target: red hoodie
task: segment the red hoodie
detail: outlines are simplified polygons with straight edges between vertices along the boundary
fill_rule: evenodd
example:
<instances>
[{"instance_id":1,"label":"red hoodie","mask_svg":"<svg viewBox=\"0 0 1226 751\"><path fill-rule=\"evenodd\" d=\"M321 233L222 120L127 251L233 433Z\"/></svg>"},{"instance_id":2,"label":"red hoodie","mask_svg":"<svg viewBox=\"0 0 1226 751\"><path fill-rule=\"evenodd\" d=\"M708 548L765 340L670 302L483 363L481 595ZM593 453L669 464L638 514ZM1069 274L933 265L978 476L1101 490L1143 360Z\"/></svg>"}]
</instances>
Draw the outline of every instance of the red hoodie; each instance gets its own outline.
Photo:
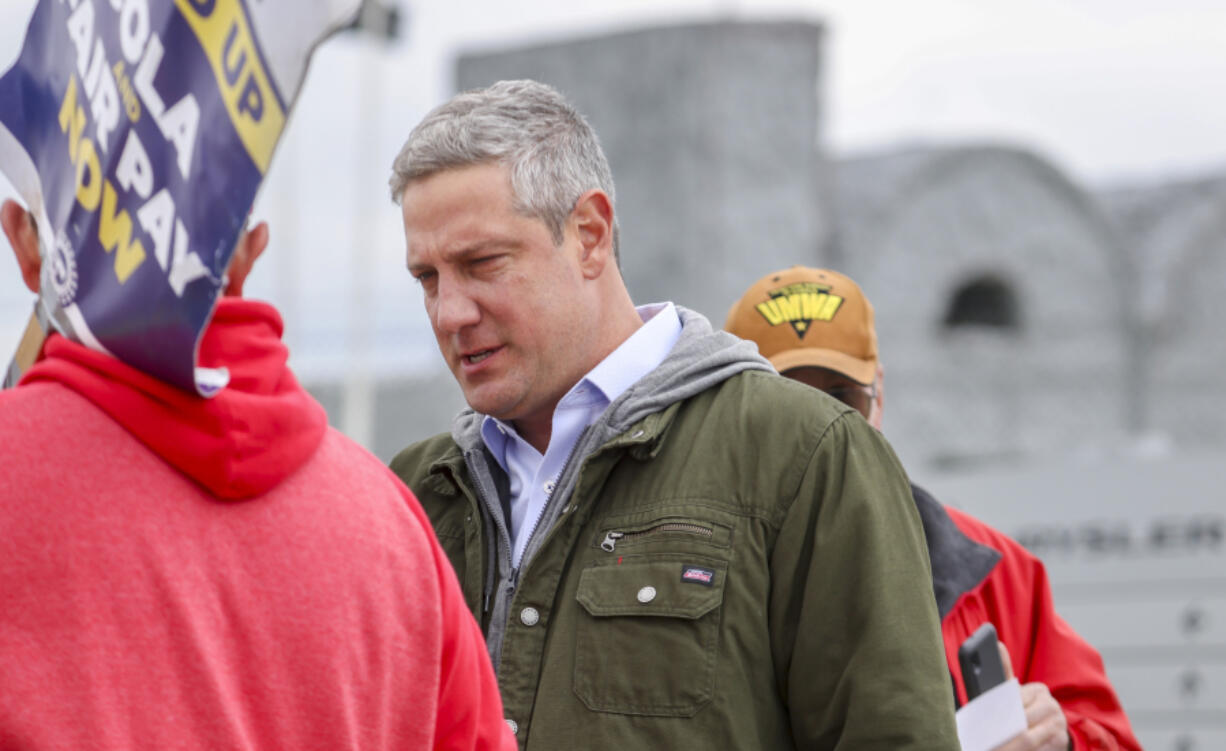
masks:
<instances>
[{"instance_id":1,"label":"red hoodie","mask_svg":"<svg viewBox=\"0 0 1226 751\"><path fill-rule=\"evenodd\" d=\"M323 410L297 383L287 367L279 315L268 305L227 298L221 302L201 344L200 365L230 369L230 385L210 401L185 393L59 336L50 336L42 359L13 391L0 392L0 539L4 539L0 601L0 748L192 749L514 749L480 632L462 599L458 584L414 497L380 462L328 426Z\"/></svg>"}]
</instances>

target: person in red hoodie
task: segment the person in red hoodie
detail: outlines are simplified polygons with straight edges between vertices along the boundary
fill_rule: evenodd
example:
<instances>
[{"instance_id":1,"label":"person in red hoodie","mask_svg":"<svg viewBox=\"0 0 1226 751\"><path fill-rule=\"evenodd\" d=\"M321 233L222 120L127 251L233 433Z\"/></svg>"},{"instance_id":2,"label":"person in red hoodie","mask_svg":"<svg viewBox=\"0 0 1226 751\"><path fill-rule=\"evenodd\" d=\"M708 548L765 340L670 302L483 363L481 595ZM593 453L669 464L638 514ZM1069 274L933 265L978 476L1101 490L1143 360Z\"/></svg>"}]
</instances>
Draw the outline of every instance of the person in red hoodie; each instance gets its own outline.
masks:
<instances>
[{"instance_id":1,"label":"person in red hoodie","mask_svg":"<svg viewBox=\"0 0 1226 751\"><path fill-rule=\"evenodd\" d=\"M457 581L415 498L377 459L327 425L324 409L301 388L288 368L280 317L273 307L236 296L269 235L263 223L242 238L228 272L228 286L200 343L199 365L229 368L230 384L211 400L181 391L100 353L51 333L38 360L15 388L0 393L0 536L5 542L0 583L0 748L43 749L515 749L480 632L463 600ZM31 215L9 200L0 217L27 286L38 292L40 257Z\"/></svg>"},{"instance_id":2,"label":"person in red hoodie","mask_svg":"<svg viewBox=\"0 0 1226 751\"><path fill-rule=\"evenodd\" d=\"M1065 751L1141 751L1128 720L1106 676L1100 655L1056 613L1043 563L1010 538L963 512L942 505L923 489L913 484L912 491L928 544L934 589L957 706L968 701L957 654L960 644L985 622L994 623L1008 670L1019 679L1028 728L996 751ZM884 403L883 372L879 361L872 306L854 281L839 272L798 266L765 275L732 306L725 327L729 332L754 342L782 375L815 387L860 412L876 429L881 430Z\"/></svg>"}]
</instances>

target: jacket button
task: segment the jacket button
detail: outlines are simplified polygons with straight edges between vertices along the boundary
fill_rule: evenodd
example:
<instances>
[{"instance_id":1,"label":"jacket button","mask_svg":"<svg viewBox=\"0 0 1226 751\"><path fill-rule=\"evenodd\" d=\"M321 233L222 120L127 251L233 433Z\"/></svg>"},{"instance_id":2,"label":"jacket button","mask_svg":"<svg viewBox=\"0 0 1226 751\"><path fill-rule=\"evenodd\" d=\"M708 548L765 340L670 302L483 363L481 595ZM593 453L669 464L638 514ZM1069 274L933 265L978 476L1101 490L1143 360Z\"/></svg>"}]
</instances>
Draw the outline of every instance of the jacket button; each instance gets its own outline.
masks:
<instances>
[{"instance_id":1,"label":"jacket button","mask_svg":"<svg viewBox=\"0 0 1226 751\"><path fill-rule=\"evenodd\" d=\"M526 607L521 611L520 618L521 622L526 626L533 626L537 624L540 619L539 613L536 608Z\"/></svg>"},{"instance_id":2,"label":"jacket button","mask_svg":"<svg viewBox=\"0 0 1226 751\"><path fill-rule=\"evenodd\" d=\"M518 729L518 725L516 721L507 717L505 721L513 734L513 735L517 735Z\"/></svg>"},{"instance_id":3,"label":"jacket button","mask_svg":"<svg viewBox=\"0 0 1226 751\"><path fill-rule=\"evenodd\" d=\"M651 602L656 596L657 592L655 588L650 586L645 586L640 589L637 594L637 598L639 602L645 604Z\"/></svg>"}]
</instances>

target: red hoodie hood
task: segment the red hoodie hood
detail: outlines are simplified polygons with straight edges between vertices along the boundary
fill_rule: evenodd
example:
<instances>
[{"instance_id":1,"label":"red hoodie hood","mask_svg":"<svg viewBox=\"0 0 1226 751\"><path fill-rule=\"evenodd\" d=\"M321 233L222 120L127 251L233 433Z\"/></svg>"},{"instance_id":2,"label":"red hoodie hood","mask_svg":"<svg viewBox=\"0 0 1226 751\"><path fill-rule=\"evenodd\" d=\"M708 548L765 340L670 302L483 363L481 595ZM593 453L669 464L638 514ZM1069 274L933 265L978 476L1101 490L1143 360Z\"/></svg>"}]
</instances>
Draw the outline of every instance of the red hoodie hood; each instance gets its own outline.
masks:
<instances>
[{"instance_id":1,"label":"red hoodie hood","mask_svg":"<svg viewBox=\"0 0 1226 751\"><path fill-rule=\"evenodd\" d=\"M69 387L99 407L163 459L222 499L241 499L263 494L294 472L316 451L328 424L323 408L300 386L287 366L288 350L281 341L283 322L275 309L264 303L223 297L201 342L198 363L202 367L226 367L231 375L228 386L209 400L168 385L107 355L86 348L55 334L47 338L43 358L29 370L20 383L54 381Z\"/></svg>"}]
</instances>

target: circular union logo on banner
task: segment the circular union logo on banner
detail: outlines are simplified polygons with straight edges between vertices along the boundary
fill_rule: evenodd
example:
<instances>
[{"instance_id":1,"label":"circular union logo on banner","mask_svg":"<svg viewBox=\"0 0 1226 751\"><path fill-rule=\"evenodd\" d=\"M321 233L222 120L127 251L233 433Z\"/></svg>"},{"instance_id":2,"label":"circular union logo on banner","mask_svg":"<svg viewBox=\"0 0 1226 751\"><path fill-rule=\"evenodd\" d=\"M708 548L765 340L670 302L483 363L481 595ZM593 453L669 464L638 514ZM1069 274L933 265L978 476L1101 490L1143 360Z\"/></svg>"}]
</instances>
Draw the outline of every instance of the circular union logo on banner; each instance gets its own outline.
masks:
<instances>
[{"instance_id":1,"label":"circular union logo on banner","mask_svg":"<svg viewBox=\"0 0 1226 751\"><path fill-rule=\"evenodd\" d=\"M73 303L77 290L78 282L76 262L75 256L66 234L61 229L56 238L56 242L51 254L51 279L60 307L67 307Z\"/></svg>"}]
</instances>

